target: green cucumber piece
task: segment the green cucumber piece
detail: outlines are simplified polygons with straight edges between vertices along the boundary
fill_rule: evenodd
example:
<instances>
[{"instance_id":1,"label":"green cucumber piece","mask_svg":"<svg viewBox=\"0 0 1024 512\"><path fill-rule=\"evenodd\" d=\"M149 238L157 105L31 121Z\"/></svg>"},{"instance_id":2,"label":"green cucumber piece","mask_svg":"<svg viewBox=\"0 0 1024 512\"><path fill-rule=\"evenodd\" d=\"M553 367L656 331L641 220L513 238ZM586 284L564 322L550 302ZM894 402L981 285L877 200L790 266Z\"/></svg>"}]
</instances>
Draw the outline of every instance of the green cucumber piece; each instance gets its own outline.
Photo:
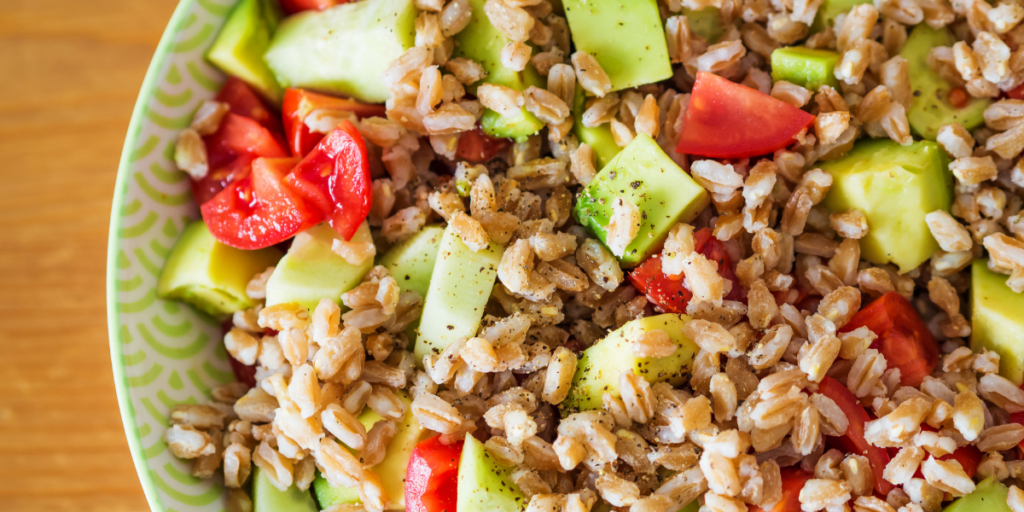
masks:
<instances>
[{"instance_id":1,"label":"green cucumber piece","mask_svg":"<svg viewBox=\"0 0 1024 512\"><path fill-rule=\"evenodd\" d=\"M504 467L493 458L481 442L471 435L466 435L459 463L457 491L457 512L520 512L525 509L529 501L511 480L512 467Z\"/></svg>"},{"instance_id":2,"label":"green cucumber piece","mask_svg":"<svg viewBox=\"0 0 1024 512\"><path fill-rule=\"evenodd\" d=\"M474 336L479 329L486 305L494 285L504 247L492 242L489 247L475 253L465 245L450 224L444 231L426 296L414 352L417 363L421 365L425 354L439 354L454 341Z\"/></svg>"},{"instance_id":3,"label":"green cucumber piece","mask_svg":"<svg viewBox=\"0 0 1024 512\"><path fill-rule=\"evenodd\" d=\"M369 258L361 265L352 265L331 250L333 240L341 237L328 224L324 223L296 235L288 252L276 267L267 284L266 293L266 305L297 303L313 311L322 298L326 298L340 304L340 295L358 286L373 264L373 260ZM373 242L368 225L364 222L350 241L359 242Z\"/></svg>"},{"instance_id":4,"label":"green cucumber piece","mask_svg":"<svg viewBox=\"0 0 1024 512\"><path fill-rule=\"evenodd\" d=\"M523 92L530 86L545 88L546 81L536 70L532 64L528 64L524 70L519 72L506 68L501 62L501 50L510 40L496 28L491 23L484 10L485 0L468 0L472 10L471 21L464 29L454 36L455 48L452 56L467 58L479 63L488 74L481 82L508 87ZM545 126L543 122L523 107L521 116L513 118L505 118L487 108L480 122L484 132L493 137L510 138L522 142ZM479 83L470 85L467 89L470 93L475 93Z\"/></svg>"},{"instance_id":5,"label":"green cucumber piece","mask_svg":"<svg viewBox=\"0 0 1024 512\"><path fill-rule=\"evenodd\" d=\"M323 11L305 11L288 17L280 25L265 56L265 60L282 86L308 88L351 97L368 103L382 103L392 96L380 77L388 65L414 44L416 10L413 0L365 0L331 7Z\"/></svg>"},{"instance_id":6,"label":"green cucumber piece","mask_svg":"<svg viewBox=\"0 0 1024 512\"><path fill-rule=\"evenodd\" d=\"M401 291L415 291L422 297L426 296L441 240L445 229L438 225L425 226L418 234L391 247L385 255L381 257L378 263L388 269L390 275L395 278Z\"/></svg>"},{"instance_id":7,"label":"green cucumber piece","mask_svg":"<svg viewBox=\"0 0 1024 512\"><path fill-rule=\"evenodd\" d=\"M241 0L233 8L218 36L206 54L208 60L227 74L240 78L275 104L280 104L283 96L283 90L264 61L263 56L282 17L278 3L273 0Z\"/></svg>"},{"instance_id":8,"label":"green cucumber piece","mask_svg":"<svg viewBox=\"0 0 1024 512\"><path fill-rule=\"evenodd\" d=\"M301 490L293 485L285 491L277 489L263 471L259 467L254 467L252 475L252 494L253 512L318 512L319 509L310 492Z\"/></svg>"},{"instance_id":9,"label":"green cucumber piece","mask_svg":"<svg viewBox=\"0 0 1024 512\"><path fill-rule=\"evenodd\" d=\"M775 82L784 80L816 92L821 85L828 85L836 89L840 86L834 75L834 69L840 58L839 54L833 51L813 49L797 46L778 48L772 52L771 57L772 78Z\"/></svg>"}]
</instances>

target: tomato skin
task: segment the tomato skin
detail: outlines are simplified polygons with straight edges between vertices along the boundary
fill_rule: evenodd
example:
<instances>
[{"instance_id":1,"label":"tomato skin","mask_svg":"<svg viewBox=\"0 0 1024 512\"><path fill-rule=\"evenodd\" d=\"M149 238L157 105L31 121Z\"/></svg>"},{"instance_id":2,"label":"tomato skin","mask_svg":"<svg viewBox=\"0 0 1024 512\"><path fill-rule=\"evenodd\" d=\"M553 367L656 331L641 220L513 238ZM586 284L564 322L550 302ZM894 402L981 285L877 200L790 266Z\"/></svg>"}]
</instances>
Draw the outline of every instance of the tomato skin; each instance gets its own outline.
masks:
<instances>
[{"instance_id":1,"label":"tomato skin","mask_svg":"<svg viewBox=\"0 0 1024 512\"><path fill-rule=\"evenodd\" d=\"M692 292L683 285L683 279L673 279L662 271L661 253L654 255L627 275L629 280L639 292L644 293L648 300L664 311L670 313L684 313L687 305L692 296Z\"/></svg>"},{"instance_id":2,"label":"tomato skin","mask_svg":"<svg viewBox=\"0 0 1024 512\"><path fill-rule=\"evenodd\" d=\"M457 503L457 474L463 445L462 441L446 446L440 442L440 436L436 436L418 444L414 449L410 457L407 469L404 495L406 510L410 512L455 512Z\"/></svg>"},{"instance_id":3,"label":"tomato skin","mask_svg":"<svg viewBox=\"0 0 1024 512\"><path fill-rule=\"evenodd\" d=\"M757 505L749 505L750 512L801 512L801 505L799 499L799 494L807 480L814 478L812 474L803 471L795 467L789 467L787 468L782 468L780 472L782 485L782 497L778 503L769 511L765 511Z\"/></svg>"},{"instance_id":4,"label":"tomato skin","mask_svg":"<svg viewBox=\"0 0 1024 512\"><path fill-rule=\"evenodd\" d=\"M285 14L292 14L307 10L315 10L320 11L336 5L347 3L350 0L280 0L279 2Z\"/></svg>"},{"instance_id":5,"label":"tomato skin","mask_svg":"<svg viewBox=\"0 0 1024 512\"><path fill-rule=\"evenodd\" d=\"M910 303L896 292L888 292L860 310L840 331L848 332L865 325L879 337L870 345L884 355L890 367L900 368L902 386L918 387L925 377L931 374L938 362L938 345L927 326Z\"/></svg>"},{"instance_id":6,"label":"tomato skin","mask_svg":"<svg viewBox=\"0 0 1024 512\"><path fill-rule=\"evenodd\" d=\"M386 108L382 105L365 104L351 99L335 97L296 88L289 88L285 90L282 106L282 118L287 144L292 156L303 157L313 150L325 134L311 132L305 124L305 118L315 110L335 110L352 111L360 118L379 116L384 117Z\"/></svg>"},{"instance_id":7,"label":"tomato skin","mask_svg":"<svg viewBox=\"0 0 1024 512\"><path fill-rule=\"evenodd\" d=\"M849 426L845 435L837 438L828 439L845 453L853 453L866 456L870 462L875 478L875 490L885 497L894 486L883 478L883 470L890 460L888 452L881 448L869 444L864 437L865 423L872 419L850 390L833 378L825 376L819 385L818 392L834 401L846 415L849 421Z\"/></svg>"},{"instance_id":8,"label":"tomato skin","mask_svg":"<svg viewBox=\"0 0 1024 512\"><path fill-rule=\"evenodd\" d=\"M485 134L479 125L473 130L468 132L464 132L460 135L457 148L457 157L462 160L468 161L474 163L484 163L489 161L496 155L505 150L512 144L508 139L491 137Z\"/></svg>"},{"instance_id":9,"label":"tomato skin","mask_svg":"<svg viewBox=\"0 0 1024 512\"><path fill-rule=\"evenodd\" d=\"M216 96L214 100L226 103L230 106L230 113L255 120L269 130L274 135L280 137L283 132L281 120L277 116L251 87L243 81L235 77L230 77Z\"/></svg>"},{"instance_id":10,"label":"tomato skin","mask_svg":"<svg viewBox=\"0 0 1024 512\"><path fill-rule=\"evenodd\" d=\"M955 460L960 463L965 472L969 477L973 478L981 462L982 454L979 449L972 445L968 445L959 448L951 454L939 458L939 460Z\"/></svg>"},{"instance_id":11,"label":"tomato skin","mask_svg":"<svg viewBox=\"0 0 1024 512\"><path fill-rule=\"evenodd\" d=\"M251 166L256 157L248 154L238 156L220 168L211 168L205 177L200 180L191 180L193 195L197 204L201 205L213 198L229 184L247 177L251 171Z\"/></svg>"},{"instance_id":12,"label":"tomato skin","mask_svg":"<svg viewBox=\"0 0 1024 512\"><path fill-rule=\"evenodd\" d=\"M232 183L201 207L202 216L210 231L217 240L230 246L246 250L260 249L284 241L303 229L313 226L324 218L307 207L300 196L284 185L284 178L298 160L291 158L258 158L253 162L251 175Z\"/></svg>"},{"instance_id":13,"label":"tomato skin","mask_svg":"<svg viewBox=\"0 0 1024 512\"><path fill-rule=\"evenodd\" d=\"M283 158L289 156L285 149L269 130L253 119L232 113L227 113L216 132L203 138L205 143L211 168L217 165L219 161L232 159L236 156L246 154L270 158Z\"/></svg>"},{"instance_id":14,"label":"tomato skin","mask_svg":"<svg viewBox=\"0 0 1024 512\"><path fill-rule=\"evenodd\" d=\"M198 205L203 205L214 197L230 183L243 179L249 175L252 161L259 157L279 158L288 156L283 147L270 130L253 119L229 112L225 116L216 132L203 138L206 150L209 170L206 176L199 180L192 180L193 195Z\"/></svg>"},{"instance_id":15,"label":"tomato skin","mask_svg":"<svg viewBox=\"0 0 1024 512\"><path fill-rule=\"evenodd\" d=\"M245 384L250 388L255 387L256 383L255 375L257 367L246 365L237 360L233 357L228 357L229 363L237 381Z\"/></svg>"},{"instance_id":16,"label":"tomato skin","mask_svg":"<svg viewBox=\"0 0 1024 512\"><path fill-rule=\"evenodd\" d=\"M326 218L332 227L347 240L351 239L369 212L372 200L372 188L368 158L365 142L355 126L350 121L342 121L335 130L322 139L313 150L299 162L285 180L286 185L300 196L310 209L318 212L322 218Z\"/></svg>"},{"instance_id":17,"label":"tomato skin","mask_svg":"<svg viewBox=\"0 0 1024 512\"><path fill-rule=\"evenodd\" d=\"M759 91L706 72L698 72L684 120L680 141L676 149L678 153L716 158L744 158L767 154L788 146L799 132L813 124L815 118L808 113Z\"/></svg>"},{"instance_id":18,"label":"tomato skin","mask_svg":"<svg viewBox=\"0 0 1024 512\"><path fill-rule=\"evenodd\" d=\"M650 258L627 275L631 283L653 303L664 311L671 313L684 313L693 293L684 284L685 277L674 278L665 274L662 270L661 253ZM718 264L719 274L732 282L732 289L725 299L730 300L741 300L744 296L744 292L734 274L732 263L724 244L712 236L709 228L703 228L694 234L695 250Z\"/></svg>"},{"instance_id":19,"label":"tomato skin","mask_svg":"<svg viewBox=\"0 0 1024 512\"><path fill-rule=\"evenodd\" d=\"M946 461L953 460L958 462L969 477L973 478L982 459L982 453L973 445L968 445L957 448L953 453L937 458L939 460ZM891 457L895 457L899 452L900 448L887 448L887 452ZM923 431L936 432L937 430L926 424L922 424L919 428ZM918 468L913 478L924 478L920 468ZM930 456L926 453L926 457Z\"/></svg>"},{"instance_id":20,"label":"tomato skin","mask_svg":"<svg viewBox=\"0 0 1024 512\"><path fill-rule=\"evenodd\" d=\"M1024 84L1023 84L1011 90L1006 92L1006 96L1012 99L1024 99Z\"/></svg>"}]
</instances>

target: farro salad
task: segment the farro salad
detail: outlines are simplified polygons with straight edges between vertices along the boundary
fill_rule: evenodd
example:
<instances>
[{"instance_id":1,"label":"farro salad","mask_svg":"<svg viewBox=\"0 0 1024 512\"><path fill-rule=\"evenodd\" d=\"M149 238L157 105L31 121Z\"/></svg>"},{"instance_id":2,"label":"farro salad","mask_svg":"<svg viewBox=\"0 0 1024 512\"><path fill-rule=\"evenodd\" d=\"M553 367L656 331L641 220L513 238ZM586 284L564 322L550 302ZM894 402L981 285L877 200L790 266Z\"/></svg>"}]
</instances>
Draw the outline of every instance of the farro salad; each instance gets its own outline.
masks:
<instances>
[{"instance_id":1,"label":"farro salad","mask_svg":"<svg viewBox=\"0 0 1024 512\"><path fill-rule=\"evenodd\" d=\"M210 403L174 407L165 439L175 457L192 460L193 475L224 481L228 511L597 512L1024 512L1024 215L1024 23L1024 4L1009 0L704 0L239 0L207 57L230 77L214 100L204 102L176 144L176 165L190 175L203 218L187 228L163 270L158 292L225 320L223 341L238 381L215 388Z\"/></svg>"}]
</instances>

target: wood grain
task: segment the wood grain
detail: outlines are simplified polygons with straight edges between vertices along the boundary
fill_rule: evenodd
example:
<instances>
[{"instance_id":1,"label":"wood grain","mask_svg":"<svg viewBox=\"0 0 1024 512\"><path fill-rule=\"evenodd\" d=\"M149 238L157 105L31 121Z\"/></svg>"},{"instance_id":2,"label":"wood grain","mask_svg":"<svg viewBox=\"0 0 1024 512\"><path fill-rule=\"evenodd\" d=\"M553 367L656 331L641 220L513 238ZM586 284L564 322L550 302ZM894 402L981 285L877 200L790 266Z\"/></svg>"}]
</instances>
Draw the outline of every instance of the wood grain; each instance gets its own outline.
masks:
<instances>
[{"instance_id":1,"label":"wood grain","mask_svg":"<svg viewBox=\"0 0 1024 512\"><path fill-rule=\"evenodd\" d=\"M117 166L131 111L146 69L177 0L0 0L0 349L0 509L6 511L148 511L129 453L116 403L107 342L104 277L109 214Z\"/></svg>"}]
</instances>

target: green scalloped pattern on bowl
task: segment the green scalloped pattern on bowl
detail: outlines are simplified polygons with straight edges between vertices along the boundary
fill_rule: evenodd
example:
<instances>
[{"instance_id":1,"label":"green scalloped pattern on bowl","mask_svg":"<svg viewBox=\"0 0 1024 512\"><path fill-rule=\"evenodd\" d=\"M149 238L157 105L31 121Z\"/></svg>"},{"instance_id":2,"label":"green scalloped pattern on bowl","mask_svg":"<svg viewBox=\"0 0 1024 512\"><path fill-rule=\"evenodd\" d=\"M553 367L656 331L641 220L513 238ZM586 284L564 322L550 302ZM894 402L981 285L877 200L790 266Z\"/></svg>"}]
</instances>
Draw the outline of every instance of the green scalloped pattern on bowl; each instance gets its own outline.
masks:
<instances>
[{"instance_id":1,"label":"green scalloped pattern on bowl","mask_svg":"<svg viewBox=\"0 0 1024 512\"><path fill-rule=\"evenodd\" d=\"M177 132L188 125L198 104L216 94L225 77L202 58L236 0L181 0L163 35L148 70L131 119L118 170L111 217L108 247L107 284L108 326L112 364L121 416L134 463L151 509L155 512L224 511L222 483L191 477L191 464L172 457L163 439L171 406L178 403L196 403L208 401L211 387L234 379L222 344L218 322L178 303L160 300L155 294L157 280L171 248L188 222L199 217L186 174L176 171L173 156Z\"/></svg>"}]
</instances>

